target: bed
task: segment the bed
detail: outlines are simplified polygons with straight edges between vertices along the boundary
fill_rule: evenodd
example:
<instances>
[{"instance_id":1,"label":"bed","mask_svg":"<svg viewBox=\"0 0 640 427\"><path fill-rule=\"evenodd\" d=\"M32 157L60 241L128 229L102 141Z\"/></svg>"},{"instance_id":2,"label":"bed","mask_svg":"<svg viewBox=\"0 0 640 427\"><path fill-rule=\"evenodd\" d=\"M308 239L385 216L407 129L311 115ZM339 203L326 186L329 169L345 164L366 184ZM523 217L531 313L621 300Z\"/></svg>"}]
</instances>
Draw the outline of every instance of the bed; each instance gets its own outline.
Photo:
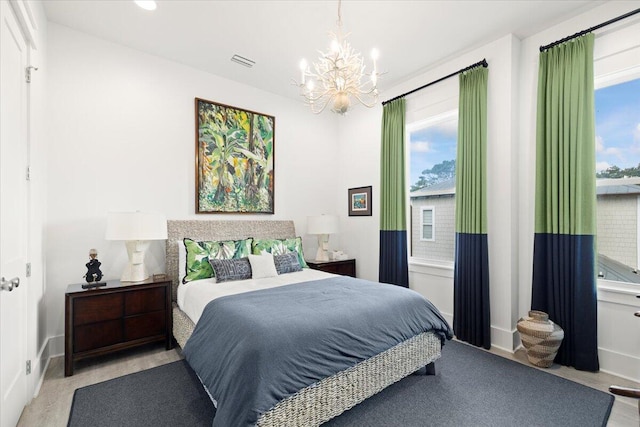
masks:
<instances>
[{"instance_id":1,"label":"bed","mask_svg":"<svg viewBox=\"0 0 640 427\"><path fill-rule=\"evenodd\" d=\"M441 330L425 331L403 339L398 343L337 372L314 380L311 384L291 391L259 414L246 425L271 426L282 426L286 425L305 426L319 425L333 418L399 380L425 366L433 373L433 362L440 357L444 337L451 338L451 330L445 321ZM195 329L197 333L189 344L194 347L194 342L202 340L198 332L207 326L203 320L197 331L196 324L191 318L200 319L199 314L187 313L178 306L179 294L179 248L184 238L215 241L254 238L288 239L296 236L293 221L214 221L186 220L182 221L168 221L168 236L166 252L167 272L172 281L173 319L173 333L177 343L184 349ZM298 274L309 282L289 285L288 278L274 291L268 289L247 293L255 298L263 298L306 285L305 291L321 288L331 275L322 272L309 270ZM356 279L336 277L330 280L337 281L339 288L355 288L364 285ZM216 299L211 304L228 304L233 296ZM206 376L199 368L194 368L201 379ZM263 385L262 376L259 372L256 384ZM191 307L183 305L186 311L192 311ZM214 320L202 314L202 319Z\"/></svg>"}]
</instances>

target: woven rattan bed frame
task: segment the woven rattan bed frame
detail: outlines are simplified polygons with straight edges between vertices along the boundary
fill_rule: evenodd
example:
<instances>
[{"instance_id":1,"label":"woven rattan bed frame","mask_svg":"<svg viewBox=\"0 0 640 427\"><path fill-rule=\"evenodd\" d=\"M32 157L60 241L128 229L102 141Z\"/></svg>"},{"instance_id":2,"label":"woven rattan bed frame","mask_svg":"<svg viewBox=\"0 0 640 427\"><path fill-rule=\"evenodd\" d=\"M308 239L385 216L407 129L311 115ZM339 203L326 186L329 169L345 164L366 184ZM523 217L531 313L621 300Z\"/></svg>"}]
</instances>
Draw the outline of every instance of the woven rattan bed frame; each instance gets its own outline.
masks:
<instances>
[{"instance_id":1,"label":"woven rattan bed frame","mask_svg":"<svg viewBox=\"0 0 640 427\"><path fill-rule=\"evenodd\" d=\"M276 404L272 409L260 416L256 425L263 427L299 426L317 426L338 415L410 374L438 359L441 354L441 339L432 332L420 334L350 368L322 380L301 390ZM213 221L185 220L183 221L168 221L168 236L166 252L167 272L173 283L172 289L173 311L173 335L179 345L183 347L196 326L176 304L178 281L178 247L184 237L200 240L236 240L250 237L263 238L286 238L295 237L295 229L292 221Z\"/></svg>"}]
</instances>

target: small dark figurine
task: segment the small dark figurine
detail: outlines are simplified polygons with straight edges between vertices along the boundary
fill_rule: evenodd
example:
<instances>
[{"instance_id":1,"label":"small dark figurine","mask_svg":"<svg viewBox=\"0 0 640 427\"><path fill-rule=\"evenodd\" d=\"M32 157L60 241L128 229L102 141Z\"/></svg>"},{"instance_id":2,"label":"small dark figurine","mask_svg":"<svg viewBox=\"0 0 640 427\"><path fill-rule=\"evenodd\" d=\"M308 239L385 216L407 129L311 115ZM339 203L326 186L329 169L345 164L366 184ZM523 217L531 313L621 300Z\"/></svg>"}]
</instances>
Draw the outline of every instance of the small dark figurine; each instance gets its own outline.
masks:
<instances>
[{"instance_id":1,"label":"small dark figurine","mask_svg":"<svg viewBox=\"0 0 640 427\"><path fill-rule=\"evenodd\" d=\"M86 264L88 270L84 277L88 283L101 281L102 277L102 273L99 268L101 264L96 257L97 253L96 249L90 249L89 255L91 260Z\"/></svg>"}]
</instances>

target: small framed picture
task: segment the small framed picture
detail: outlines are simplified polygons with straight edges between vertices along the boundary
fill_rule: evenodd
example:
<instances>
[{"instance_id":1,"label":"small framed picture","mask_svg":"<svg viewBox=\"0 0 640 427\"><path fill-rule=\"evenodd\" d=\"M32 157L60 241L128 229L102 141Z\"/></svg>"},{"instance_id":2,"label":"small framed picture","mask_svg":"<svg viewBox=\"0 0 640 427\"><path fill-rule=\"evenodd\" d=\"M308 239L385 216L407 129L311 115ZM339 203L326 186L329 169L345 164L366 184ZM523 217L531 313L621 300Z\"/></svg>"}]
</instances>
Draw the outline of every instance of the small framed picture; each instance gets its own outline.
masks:
<instances>
[{"instance_id":1,"label":"small framed picture","mask_svg":"<svg viewBox=\"0 0 640 427\"><path fill-rule=\"evenodd\" d=\"M372 186L353 188L348 190L349 205L348 212L348 216L372 216L372 207L371 202Z\"/></svg>"}]
</instances>

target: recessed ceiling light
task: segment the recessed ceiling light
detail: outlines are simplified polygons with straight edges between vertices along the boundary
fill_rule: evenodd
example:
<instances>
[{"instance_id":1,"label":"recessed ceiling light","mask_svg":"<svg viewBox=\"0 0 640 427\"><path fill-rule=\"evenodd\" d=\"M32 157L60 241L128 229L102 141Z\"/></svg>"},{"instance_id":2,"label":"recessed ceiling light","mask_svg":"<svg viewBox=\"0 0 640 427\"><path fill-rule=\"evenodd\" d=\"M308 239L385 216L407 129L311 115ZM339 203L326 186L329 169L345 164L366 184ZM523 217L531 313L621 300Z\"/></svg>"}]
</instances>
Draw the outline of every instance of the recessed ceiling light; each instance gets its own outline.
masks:
<instances>
[{"instance_id":1,"label":"recessed ceiling light","mask_svg":"<svg viewBox=\"0 0 640 427\"><path fill-rule=\"evenodd\" d=\"M156 9L157 7L156 2L153 0L134 0L135 3L140 7L146 10L147 10L151 11Z\"/></svg>"}]
</instances>

